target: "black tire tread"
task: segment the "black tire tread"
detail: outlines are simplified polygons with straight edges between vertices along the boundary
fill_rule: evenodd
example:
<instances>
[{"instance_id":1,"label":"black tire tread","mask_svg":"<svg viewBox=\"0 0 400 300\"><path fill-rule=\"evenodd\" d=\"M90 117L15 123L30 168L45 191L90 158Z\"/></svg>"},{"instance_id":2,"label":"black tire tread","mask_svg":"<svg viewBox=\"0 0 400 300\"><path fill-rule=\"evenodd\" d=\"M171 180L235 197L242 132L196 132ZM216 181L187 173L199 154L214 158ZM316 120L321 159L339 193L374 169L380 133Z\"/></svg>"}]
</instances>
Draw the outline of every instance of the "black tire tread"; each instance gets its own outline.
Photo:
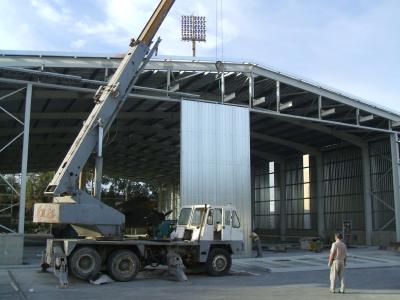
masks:
<instances>
[{"instance_id":1,"label":"black tire tread","mask_svg":"<svg viewBox=\"0 0 400 300\"><path fill-rule=\"evenodd\" d=\"M138 257L133 251L125 249L121 249L123 250L117 250L111 253L107 260L107 270L109 274L114 280L123 282L130 281L135 278L140 269L140 262ZM127 277L122 276L114 269L113 264L114 259L122 255L130 255L133 259L135 263L136 268L134 270L131 276Z\"/></svg>"},{"instance_id":2,"label":"black tire tread","mask_svg":"<svg viewBox=\"0 0 400 300\"><path fill-rule=\"evenodd\" d=\"M71 273L74 276L80 279L87 280L98 274L100 271L102 263L101 258L98 252L94 248L90 247L81 247L79 248L74 250L69 257L68 262L68 269ZM85 274L81 272L80 271L76 266L77 261L80 256L84 255L85 254L89 254L94 258L95 262L95 267L91 273Z\"/></svg>"},{"instance_id":3,"label":"black tire tread","mask_svg":"<svg viewBox=\"0 0 400 300\"><path fill-rule=\"evenodd\" d=\"M232 262L232 260L230 252L225 249L221 248L213 248L209 253L208 259L206 264L207 268L207 273L212 276L223 276L228 274L230 270ZM227 261L227 266L224 270L219 272L213 269L212 262L213 258L217 255L223 255L226 257Z\"/></svg>"}]
</instances>

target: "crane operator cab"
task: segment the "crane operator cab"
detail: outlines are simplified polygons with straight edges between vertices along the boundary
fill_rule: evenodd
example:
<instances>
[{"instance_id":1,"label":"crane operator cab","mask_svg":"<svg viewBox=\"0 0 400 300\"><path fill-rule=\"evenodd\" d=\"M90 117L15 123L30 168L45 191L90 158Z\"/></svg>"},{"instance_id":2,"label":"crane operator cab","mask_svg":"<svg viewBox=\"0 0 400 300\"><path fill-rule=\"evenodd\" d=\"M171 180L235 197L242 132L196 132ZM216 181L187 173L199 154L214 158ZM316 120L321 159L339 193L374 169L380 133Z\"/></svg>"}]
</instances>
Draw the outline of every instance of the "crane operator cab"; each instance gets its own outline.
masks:
<instances>
[{"instance_id":1,"label":"crane operator cab","mask_svg":"<svg viewBox=\"0 0 400 300\"><path fill-rule=\"evenodd\" d=\"M181 209L176 230L177 238L182 240L191 241L198 241L202 240L213 241L232 241L234 240L243 241L243 234L240 222L235 207L228 205L224 206L214 205L192 205L190 206L183 206Z\"/></svg>"}]
</instances>

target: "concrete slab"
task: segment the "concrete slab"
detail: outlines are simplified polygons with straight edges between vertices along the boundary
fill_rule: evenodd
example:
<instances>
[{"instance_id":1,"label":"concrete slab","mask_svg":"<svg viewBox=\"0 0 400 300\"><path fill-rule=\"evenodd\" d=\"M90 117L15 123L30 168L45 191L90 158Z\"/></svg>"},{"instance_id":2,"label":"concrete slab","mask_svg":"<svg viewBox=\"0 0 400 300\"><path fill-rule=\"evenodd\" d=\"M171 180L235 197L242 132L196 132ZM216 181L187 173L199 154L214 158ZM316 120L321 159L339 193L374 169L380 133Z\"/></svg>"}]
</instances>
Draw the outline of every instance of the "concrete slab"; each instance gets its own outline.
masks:
<instances>
[{"instance_id":1,"label":"concrete slab","mask_svg":"<svg viewBox=\"0 0 400 300\"><path fill-rule=\"evenodd\" d=\"M24 239L23 235L17 234L0 234L0 265L19 265L23 263L23 249L24 249L23 245Z\"/></svg>"},{"instance_id":2,"label":"concrete slab","mask_svg":"<svg viewBox=\"0 0 400 300\"><path fill-rule=\"evenodd\" d=\"M84 299L144 299L148 300L157 299L173 300L222 299L236 300L249 299L295 299L299 300L318 299L334 299L338 296L342 299L378 299L382 300L391 299L399 299L400 294L398 278L400 267L364 269L351 269L346 271L347 294L341 295L328 293L329 275L327 271L294 272L280 273L264 273L257 276L245 276L237 275L221 277L211 277L203 275L189 275L189 283L181 283L170 280L163 275L155 274L151 277L148 273L145 277L126 283L113 283L101 286L93 285L73 278L70 288L66 289L57 288L58 283L55 277L50 274L40 274L33 270L13 270L14 276L28 299L71 299L75 300ZM1 289L6 286L0 286L0 295L6 295Z\"/></svg>"},{"instance_id":3,"label":"concrete slab","mask_svg":"<svg viewBox=\"0 0 400 300\"><path fill-rule=\"evenodd\" d=\"M376 299L383 300L400 298L400 283L398 279L400 272L400 257L397 253L369 248L351 249L349 266L346 272L347 295L328 294L329 274L326 264L328 252L320 254L303 251L290 251L286 253L276 253L266 252L264 258L234 259L232 275L223 277L210 277L204 274L188 274L189 283L178 283L167 272L160 270L141 272L135 281L124 283L116 282L101 286L94 285L70 277L71 286L67 289L58 289L58 280L50 273L38 273L41 247L32 247L25 250L25 261L32 264L13 267L12 272L21 289L28 299L71 299L75 300L86 299L154 299L173 300L222 299L236 300L243 299L294 299L298 300L319 299L333 299L337 297L344 299ZM18 295L12 289L7 276L7 270L3 267L0 271L0 299L18 299Z\"/></svg>"},{"instance_id":4,"label":"concrete slab","mask_svg":"<svg viewBox=\"0 0 400 300\"><path fill-rule=\"evenodd\" d=\"M271 272L275 273L280 272L291 272L308 271L327 270L327 259L330 252L317 253L306 251L289 251L287 254L266 252L263 258L251 258L235 259L233 262L233 269L237 271L242 271L248 269L252 271L256 269L262 272ZM349 256L346 268L349 269L371 268L400 266L400 254L392 251L378 250L377 248L369 247L363 247L361 248L353 248L349 250L348 256Z\"/></svg>"},{"instance_id":5,"label":"concrete slab","mask_svg":"<svg viewBox=\"0 0 400 300\"><path fill-rule=\"evenodd\" d=\"M18 294L12 287L10 283L10 279L8 274L7 271L1 270L0 271L0 299L5 300L13 300L18 298Z\"/></svg>"}]
</instances>

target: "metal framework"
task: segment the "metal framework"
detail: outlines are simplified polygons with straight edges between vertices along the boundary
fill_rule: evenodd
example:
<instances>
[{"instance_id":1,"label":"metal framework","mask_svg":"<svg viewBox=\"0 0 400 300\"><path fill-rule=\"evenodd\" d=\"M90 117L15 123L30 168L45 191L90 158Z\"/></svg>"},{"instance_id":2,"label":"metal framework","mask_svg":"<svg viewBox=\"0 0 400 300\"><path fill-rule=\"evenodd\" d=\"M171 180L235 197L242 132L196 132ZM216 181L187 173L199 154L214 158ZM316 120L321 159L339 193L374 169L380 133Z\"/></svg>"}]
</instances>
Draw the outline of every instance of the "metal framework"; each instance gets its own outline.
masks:
<instances>
[{"instance_id":1,"label":"metal framework","mask_svg":"<svg viewBox=\"0 0 400 300\"><path fill-rule=\"evenodd\" d=\"M351 149L359 154L361 186L363 230L366 243L374 242L374 231L390 229L395 223L396 239L400 241L400 204L397 137L400 120L399 114L311 82L254 64L246 63L223 62L223 76L216 76L219 71L213 61L175 60L159 58L148 63L110 133L108 142L114 147L106 147L104 155L110 162L104 166L106 173L161 182L179 182L179 129L180 99L185 98L249 107L251 116L251 147L252 160L255 164L265 161L275 161L280 168L287 169L290 161L303 154L310 154L313 158L314 167L315 216L314 229L321 235L332 229L324 216L327 210L326 178L327 154L335 149ZM60 160L60 156L43 157L34 153L44 153L50 146L61 151L70 144L80 122L86 116L92 105L90 98L107 77L111 76L121 60L117 57L73 56L62 54L18 54L5 52L0 58L0 87L2 95L10 94L31 84L34 89L31 136L29 143L34 150L29 158L29 171L47 170ZM371 148L373 143L390 142L391 148L386 157L390 164L390 169L385 165L384 175L392 182L390 191L383 191L372 188L376 183ZM0 116L1 127L0 141L5 144L20 133L15 125L5 125L6 115ZM21 161L16 158L15 153L7 152L8 160L1 160L0 167L3 173L18 170ZM381 208L394 214L376 228L374 203L381 202L378 198L387 204ZM19 118L23 115L18 94L12 94L3 107ZM283 175L278 174L280 185L280 199L287 197L282 187ZM282 218L288 213L286 205L281 205L278 215ZM287 225L280 220L280 234L284 237ZM393 204L389 204L383 193L392 194Z\"/></svg>"},{"instance_id":2,"label":"metal framework","mask_svg":"<svg viewBox=\"0 0 400 300\"><path fill-rule=\"evenodd\" d=\"M23 91L26 90L25 103L25 112L23 121L3 107L2 107L0 102L0 110L9 117L15 120L18 124L23 126L23 130L13 138L0 149L0 154L18 140L22 136L23 138L22 149L21 176L21 187L19 193L7 179L1 173L0 175L1 179L19 196L19 203L10 204L8 207L2 208L1 212L12 209L15 206L19 205L18 233L24 234L25 214L26 189L27 173L28 151L29 147L29 135L32 92L32 83L27 83L26 87L23 87L9 93L0 97L0 101L5 101L6 99ZM5 230L11 232L15 232L14 230L4 225L0 224L0 227Z\"/></svg>"}]
</instances>

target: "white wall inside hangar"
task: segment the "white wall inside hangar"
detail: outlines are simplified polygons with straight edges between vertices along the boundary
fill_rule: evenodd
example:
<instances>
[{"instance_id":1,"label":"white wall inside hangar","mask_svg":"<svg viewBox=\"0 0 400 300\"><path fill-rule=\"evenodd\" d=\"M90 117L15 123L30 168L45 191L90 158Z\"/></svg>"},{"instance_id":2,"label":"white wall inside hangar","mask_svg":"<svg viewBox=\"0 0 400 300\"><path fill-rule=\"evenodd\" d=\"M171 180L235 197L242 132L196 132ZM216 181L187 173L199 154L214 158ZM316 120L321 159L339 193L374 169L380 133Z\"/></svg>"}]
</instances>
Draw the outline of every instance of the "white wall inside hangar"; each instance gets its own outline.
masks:
<instances>
[{"instance_id":1,"label":"white wall inside hangar","mask_svg":"<svg viewBox=\"0 0 400 300\"><path fill-rule=\"evenodd\" d=\"M180 187L181 205L190 204L216 204L225 205L230 203L236 207L239 215L245 238L245 256L250 256L251 250L251 243L249 238L251 231L251 203L250 136L249 109L240 107L211 103L183 100L181 107L181 174Z\"/></svg>"}]
</instances>

